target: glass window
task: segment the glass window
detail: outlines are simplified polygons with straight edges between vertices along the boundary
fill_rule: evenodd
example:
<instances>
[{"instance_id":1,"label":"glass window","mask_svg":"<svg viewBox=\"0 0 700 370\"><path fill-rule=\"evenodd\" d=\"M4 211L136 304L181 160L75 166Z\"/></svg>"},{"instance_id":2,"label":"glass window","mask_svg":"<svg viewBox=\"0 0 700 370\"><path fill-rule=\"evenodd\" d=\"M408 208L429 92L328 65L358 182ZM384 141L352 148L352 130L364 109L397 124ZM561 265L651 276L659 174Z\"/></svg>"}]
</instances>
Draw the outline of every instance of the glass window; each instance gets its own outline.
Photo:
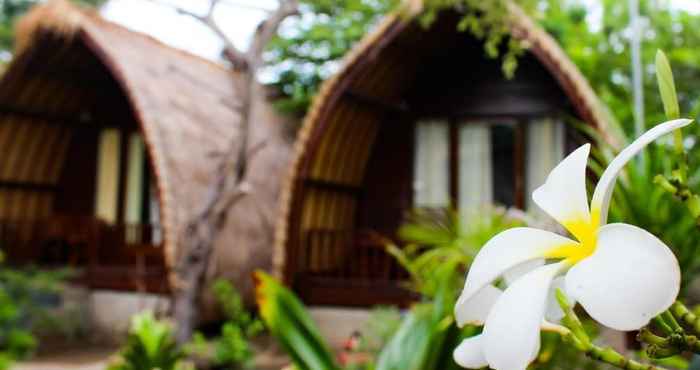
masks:
<instances>
[{"instance_id":1,"label":"glass window","mask_svg":"<svg viewBox=\"0 0 700 370\"><path fill-rule=\"evenodd\" d=\"M491 124L491 140L492 142L491 153L493 165L493 201L497 204L509 207L516 206L516 162L517 158L516 147L516 124L501 123Z\"/></svg>"},{"instance_id":2,"label":"glass window","mask_svg":"<svg viewBox=\"0 0 700 370\"><path fill-rule=\"evenodd\" d=\"M549 173L563 158L565 131L563 123L550 118L541 118L527 123L513 120L450 122L446 120L435 120L419 122L416 128L416 137L414 177L414 206L432 208L449 206L451 198L465 215L488 204L496 204L508 207L522 207L528 210L537 208L532 204L530 193L543 183ZM453 131L458 137L452 141L450 135Z\"/></svg>"}]
</instances>

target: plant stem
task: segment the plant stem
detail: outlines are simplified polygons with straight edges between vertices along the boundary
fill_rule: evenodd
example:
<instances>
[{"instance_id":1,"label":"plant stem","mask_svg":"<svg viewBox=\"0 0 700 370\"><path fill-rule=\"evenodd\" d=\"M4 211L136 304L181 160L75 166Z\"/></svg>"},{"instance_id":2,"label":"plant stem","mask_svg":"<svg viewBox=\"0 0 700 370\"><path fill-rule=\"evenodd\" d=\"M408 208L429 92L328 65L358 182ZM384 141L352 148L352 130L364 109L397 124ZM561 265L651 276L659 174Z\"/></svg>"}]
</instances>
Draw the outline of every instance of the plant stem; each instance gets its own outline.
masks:
<instances>
[{"instance_id":1,"label":"plant stem","mask_svg":"<svg viewBox=\"0 0 700 370\"><path fill-rule=\"evenodd\" d=\"M591 345L591 341L578 317L573 310L566 297L560 289L557 289L555 295L558 303L565 315L562 319L562 322L571 332L574 344L581 350L588 350Z\"/></svg>"},{"instance_id":2,"label":"plant stem","mask_svg":"<svg viewBox=\"0 0 700 370\"><path fill-rule=\"evenodd\" d=\"M693 330L694 334L700 334L700 321L697 316L688 309L682 302L676 301L669 309L673 316L679 320Z\"/></svg>"},{"instance_id":3,"label":"plant stem","mask_svg":"<svg viewBox=\"0 0 700 370\"><path fill-rule=\"evenodd\" d=\"M670 327L675 333L683 333L684 331L683 329L678 323L670 311L666 310L666 311L661 314L661 315L664 320Z\"/></svg>"},{"instance_id":4,"label":"plant stem","mask_svg":"<svg viewBox=\"0 0 700 370\"><path fill-rule=\"evenodd\" d=\"M569 303L566 297L560 289L556 290L555 295L558 303L564 314L562 322L570 331L562 336L566 341L573 343L574 347L582 351L590 358L594 360L612 365L624 370L665 370L665 369L654 365L641 363L627 358L610 348L603 348L596 345L592 342L583 327L580 320ZM664 338L654 336L651 332L647 330L650 338L659 343L665 342Z\"/></svg>"},{"instance_id":5,"label":"plant stem","mask_svg":"<svg viewBox=\"0 0 700 370\"><path fill-rule=\"evenodd\" d=\"M627 358L610 348L602 348L592 344L591 347L586 353L587 356L598 361L610 364L624 370L664 370L664 368L649 364L643 364Z\"/></svg>"},{"instance_id":6,"label":"plant stem","mask_svg":"<svg viewBox=\"0 0 700 370\"><path fill-rule=\"evenodd\" d=\"M644 327L639 332L637 336L637 341L648 344L652 345L663 346L667 346L670 342L668 338L658 336L651 332L648 328Z\"/></svg>"},{"instance_id":7,"label":"plant stem","mask_svg":"<svg viewBox=\"0 0 700 370\"><path fill-rule=\"evenodd\" d=\"M652 321L659 330L665 335L670 335L674 333L674 331L666 322L662 316L657 316L652 319Z\"/></svg>"},{"instance_id":8,"label":"plant stem","mask_svg":"<svg viewBox=\"0 0 700 370\"><path fill-rule=\"evenodd\" d=\"M687 336L683 336L683 341L682 339L684 349L691 352L698 354L700 354L700 340L695 336L689 335L691 336L685 335Z\"/></svg>"}]
</instances>

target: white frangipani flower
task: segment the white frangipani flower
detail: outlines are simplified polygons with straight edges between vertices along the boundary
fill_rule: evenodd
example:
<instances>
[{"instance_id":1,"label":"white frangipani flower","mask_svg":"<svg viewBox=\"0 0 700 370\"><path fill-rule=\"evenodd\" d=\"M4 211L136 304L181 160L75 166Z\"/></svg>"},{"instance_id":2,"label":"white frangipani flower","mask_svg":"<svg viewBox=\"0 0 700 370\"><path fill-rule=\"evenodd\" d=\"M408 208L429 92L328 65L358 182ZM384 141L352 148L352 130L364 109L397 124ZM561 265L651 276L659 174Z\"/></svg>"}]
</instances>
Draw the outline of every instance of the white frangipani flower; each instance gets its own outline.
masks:
<instances>
[{"instance_id":1,"label":"white frangipani flower","mask_svg":"<svg viewBox=\"0 0 700 370\"><path fill-rule=\"evenodd\" d=\"M680 288L680 271L677 260L669 248L655 236L640 228L624 223L606 224L610 201L617 176L627 162L647 145L662 135L690 124L692 120L680 119L657 125L636 140L614 159L602 175L595 189L589 209L586 187L586 168L590 145L582 145L552 170L544 184L533 192L532 196L535 203L565 227L576 240L538 229L522 227L510 229L496 235L483 246L471 265L464 288L455 308L456 321L460 327L466 324L484 325L483 334L463 341L454 354L455 362L466 368L490 367L499 370L524 370L538 354L540 347L540 330L562 328L554 323L564 316L553 298L553 292L561 287L571 301L579 302L591 317L607 327L625 331L638 329L649 323L651 319L669 308L676 298ZM508 287L503 292L492 284L502 277Z\"/></svg>"}]
</instances>

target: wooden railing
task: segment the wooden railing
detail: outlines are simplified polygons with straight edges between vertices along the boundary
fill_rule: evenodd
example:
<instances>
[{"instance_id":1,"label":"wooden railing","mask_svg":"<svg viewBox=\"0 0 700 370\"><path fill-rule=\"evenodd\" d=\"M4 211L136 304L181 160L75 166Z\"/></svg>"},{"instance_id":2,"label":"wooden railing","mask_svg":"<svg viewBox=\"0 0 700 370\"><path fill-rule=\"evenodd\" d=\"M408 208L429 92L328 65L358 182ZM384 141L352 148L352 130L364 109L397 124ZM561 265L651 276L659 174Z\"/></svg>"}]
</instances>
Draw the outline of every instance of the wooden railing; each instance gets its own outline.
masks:
<instances>
[{"instance_id":1,"label":"wooden railing","mask_svg":"<svg viewBox=\"0 0 700 370\"><path fill-rule=\"evenodd\" d=\"M403 303L411 300L412 296L402 289L402 285L408 278L408 274L386 250L386 246L370 233L339 230L328 230L314 229L306 232L302 250L298 254L295 288L309 304L368 305L383 303Z\"/></svg>"},{"instance_id":2,"label":"wooden railing","mask_svg":"<svg viewBox=\"0 0 700 370\"><path fill-rule=\"evenodd\" d=\"M70 267L76 269L79 273L78 281L92 288L149 291L164 291L168 288L167 275L162 246L162 230L158 226L138 224L108 225L91 217L81 216L59 216L41 221L14 221L0 220L0 247L6 253L9 262L16 265L30 264L48 267Z\"/></svg>"}]
</instances>

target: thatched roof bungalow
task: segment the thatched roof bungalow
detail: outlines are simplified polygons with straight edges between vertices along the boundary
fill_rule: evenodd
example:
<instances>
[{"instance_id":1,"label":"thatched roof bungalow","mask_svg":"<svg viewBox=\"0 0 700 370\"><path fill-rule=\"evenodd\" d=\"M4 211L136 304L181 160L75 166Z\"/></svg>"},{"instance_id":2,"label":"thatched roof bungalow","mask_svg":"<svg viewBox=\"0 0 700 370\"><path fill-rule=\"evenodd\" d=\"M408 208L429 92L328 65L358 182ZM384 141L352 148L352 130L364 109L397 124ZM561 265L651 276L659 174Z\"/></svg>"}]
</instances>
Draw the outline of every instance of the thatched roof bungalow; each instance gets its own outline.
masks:
<instances>
[{"instance_id":1,"label":"thatched roof bungalow","mask_svg":"<svg viewBox=\"0 0 700 370\"><path fill-rule=\"evenodd\" d=\"M168 290L167 272L178 256L178 243L185 221L202 207L218 157L239 132L239 100L234 85L235 74L223 66L166 46L150 37L126 29L60 0L53 0L34 8L18 25L17 53L0 81L0 243L13 263L67 264L86 268L88 285L98 288L162 291ZM250 165L254 200L239 203L217 248L211 275L243 276L246 284L251 268L269 266L271 245L268 219L274 218L279 180L267 176L284 168L290 144L283 141L280 125L265 107L256 107L254 113L261 121L252 128L251 145L258 145L263 137L268 144ZM260 248L261 238L268 247Z\"/></svg>"},{"instance_id":2,"label":"thatched roof bungalow","mask_svg":"<svg viewBox=\"0 0 700 370\"><path fill-rule=\"evenodd\" d=\"M420 13L421 1L414 1L410 14L391 14L348 55L341 70L323 86L298 134L292 168L284 184L281 215L277 227L274 262L277 273L309 303L324 305L362 305L403 302L410 298L398 285L406 276L367 232L377 232L392 238L407 212L413 208L458 207L464 214L489 202L530 210L529 192L542 183L548 171L576 145L575 131L565 121L573 117L601 131L606 128L606 117L591 87L551 36L515 7L508 16L513 37L530 45L512 81L502 77L500 61L485 58L482 42L457 29L459 14L445 13L427 30L414 19Z\"/></svg>"}]
</instances>

